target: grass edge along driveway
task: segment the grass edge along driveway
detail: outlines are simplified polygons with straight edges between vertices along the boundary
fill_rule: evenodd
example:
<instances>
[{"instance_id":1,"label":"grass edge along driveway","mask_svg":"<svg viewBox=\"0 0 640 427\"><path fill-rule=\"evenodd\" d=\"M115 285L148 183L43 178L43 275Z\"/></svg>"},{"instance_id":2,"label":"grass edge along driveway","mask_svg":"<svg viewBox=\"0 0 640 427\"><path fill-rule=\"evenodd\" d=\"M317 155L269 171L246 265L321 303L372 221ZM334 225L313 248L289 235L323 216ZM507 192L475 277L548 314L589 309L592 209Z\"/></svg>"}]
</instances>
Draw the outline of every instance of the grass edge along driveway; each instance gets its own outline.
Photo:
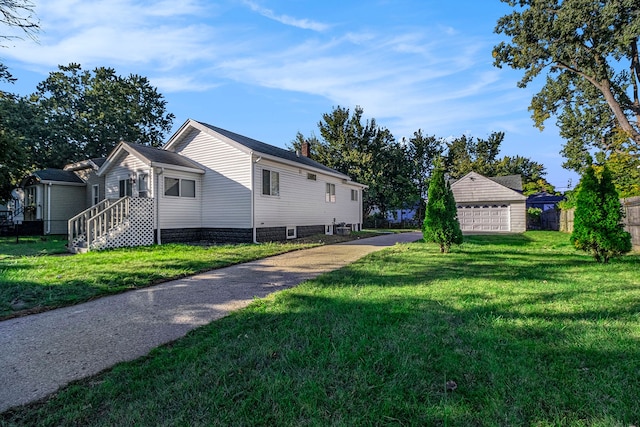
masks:
<instances>
[{"instance_id":1,"label":"grass edge along driveway","mask_svg":"<svg viewBox=\"0 0 640 427\"><path fill-rule=\"evenodd\" d=\"M640 409L636 399L640 394L640 311L639 254L628 255L605 266L593 262L589 256L575 252L561 233L531 232L516 236L471 236L449 255L440 255L437 246L421 243L399 245L376 253L342 269L255 302L251 306L190 333L185 338L152 351L149 356L117 366L97 376L66 387L50 399L3 413L0 422L7 425L374 425L603 425L639 425Z\"/></svg>"},{"instance_id":2,"label":"grass edge along driveway","mask_svg":"<svg viewBox=\"0 0 640 427\"><path fill-rule=\"evenodd\" d=\"M205 271L316 246L312 243L266 243L260 245L242 244L211 246L198 246L179 244L171 244L98 251L75 255L14 256L0 257L0 320L83 302L99 297L143 287Z\"/></svg>"}]
</instances>

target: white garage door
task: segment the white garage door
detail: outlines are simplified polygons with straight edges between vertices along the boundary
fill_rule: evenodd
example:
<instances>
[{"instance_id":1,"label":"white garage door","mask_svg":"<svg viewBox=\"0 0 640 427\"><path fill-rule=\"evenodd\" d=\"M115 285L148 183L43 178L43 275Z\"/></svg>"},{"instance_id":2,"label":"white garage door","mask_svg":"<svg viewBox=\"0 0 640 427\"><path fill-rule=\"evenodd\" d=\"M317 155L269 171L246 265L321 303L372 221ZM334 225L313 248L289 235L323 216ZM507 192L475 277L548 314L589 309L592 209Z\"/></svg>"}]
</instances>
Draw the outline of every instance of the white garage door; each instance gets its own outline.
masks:
<instances>
[{"instance_id":1,"label":"white garage door","mask_svg":"<svg viewBox=\"0 0 640 427\"><path fill-rule=\"evenodd\" d=\"M458 205L457 210L459 223L462 231L510 231L510 207L507 205Z\"/></svg>"}]
</instances>

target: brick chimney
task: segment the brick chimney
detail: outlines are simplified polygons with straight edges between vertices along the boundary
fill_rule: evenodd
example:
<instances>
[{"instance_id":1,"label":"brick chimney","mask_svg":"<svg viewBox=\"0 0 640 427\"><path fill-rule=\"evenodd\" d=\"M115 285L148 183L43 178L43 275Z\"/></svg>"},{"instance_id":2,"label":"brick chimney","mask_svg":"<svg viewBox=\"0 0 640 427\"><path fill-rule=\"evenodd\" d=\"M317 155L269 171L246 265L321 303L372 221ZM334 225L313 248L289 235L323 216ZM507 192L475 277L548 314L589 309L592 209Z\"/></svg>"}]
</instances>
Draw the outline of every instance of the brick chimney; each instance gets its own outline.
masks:
<instances>
[{"instance_id":1,"label":"brick chimney","mask_svg":"<svg viewBox=\"0 0 640 427\"><path fill-rule=\"evenodd\" d=\"M303 142L301 145L301 152L302 156L310 158L311 156L310 148L310 144L307 142Z\"/></svg>"}]
</instances>

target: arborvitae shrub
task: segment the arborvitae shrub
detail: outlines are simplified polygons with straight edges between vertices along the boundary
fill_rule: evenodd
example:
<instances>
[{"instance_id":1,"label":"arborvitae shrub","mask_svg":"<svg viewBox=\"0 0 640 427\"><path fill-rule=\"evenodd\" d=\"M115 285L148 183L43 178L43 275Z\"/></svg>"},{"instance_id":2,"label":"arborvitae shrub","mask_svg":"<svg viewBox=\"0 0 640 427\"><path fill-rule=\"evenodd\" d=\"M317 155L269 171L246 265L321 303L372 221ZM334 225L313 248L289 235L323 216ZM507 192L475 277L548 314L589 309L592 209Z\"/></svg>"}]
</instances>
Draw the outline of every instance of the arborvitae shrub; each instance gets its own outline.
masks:
<instances>
[{"instance_id":1,"label":"arborvitae shrub","mask_svg":"<svg viewBox=\"0 0 640 427\"><path fill-rule=\"evenodd\" d=\"M610 171L605 164L600 178L597 177L593 166L589 165L585 171L580 182L580 187L576 199L576 208L574 218L574 226L571 241L576 248L591 253L597 262L607 263L613 257L619 256L631 250L631 235L625 231L622 223L623 213L618 194L613 184Z\"/></svg>"},{"instance_id":2,"label":"arborvitae shrub","mask_svg":"<svg viewBox=\"0 0 640 427\"><path fill-rule=\"evenodd\" d=\"M444 177L444 170L438 167L434 172L431 179L428 191L428 197L426 209L425 218L423 225L423 234L426 241L439 244L441 252L445 253L449 251L452 244L462 244L463 238L457 216L457 211L454 197L449 184Z\"/></svg>"}]
</instances>

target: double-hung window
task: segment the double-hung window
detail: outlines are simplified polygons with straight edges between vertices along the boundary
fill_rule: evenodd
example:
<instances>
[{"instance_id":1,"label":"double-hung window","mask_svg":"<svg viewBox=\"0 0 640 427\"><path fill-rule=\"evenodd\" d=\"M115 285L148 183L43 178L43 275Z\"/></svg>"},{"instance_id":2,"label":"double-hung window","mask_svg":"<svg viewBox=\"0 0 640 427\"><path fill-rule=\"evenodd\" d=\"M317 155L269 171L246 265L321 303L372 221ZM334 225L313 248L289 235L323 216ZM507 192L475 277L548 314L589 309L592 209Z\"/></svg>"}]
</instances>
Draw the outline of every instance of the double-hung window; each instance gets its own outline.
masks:
<instances>
[{"instance_id":1,"label":"double-hung window","mask_svg":"<svg viewBox=\"0 0 640 427\"><path fill-rule=\"evenodd\" d=\"M358 201L358 190L351 189L351 200L354 201Z\"/></svg>"},{"instance_id":2,"label":"double-hung window","mask_svg":"<svg viewBox=\"0 0 640 427\"><path fill-rule=\"evenodd\" d=\"M181 197L196 198L196 185L195 180L174 178L170 177L164 177L164 195L172 197Z\"/></svg>"},{"instance_id":3,"label":"double-hung window","mask_svg":"<svg viewBox=\"0 0 640 427\"><path fill-rule=\"evenodd\" d=\"M336 201L335 184L327 183L326 184L325 201L331 203L335 203Z\"/></svg>"},{"instance_id":4,"label":"double-hung window","mask_svg":"<svg viewBox=\"0 0 640 427\"><path fill-rule=\"evenodd\" d=\"M279 196L279 173L266 169L262 169L262 194L270 196Z\"/></svg>"}]
</instances>

